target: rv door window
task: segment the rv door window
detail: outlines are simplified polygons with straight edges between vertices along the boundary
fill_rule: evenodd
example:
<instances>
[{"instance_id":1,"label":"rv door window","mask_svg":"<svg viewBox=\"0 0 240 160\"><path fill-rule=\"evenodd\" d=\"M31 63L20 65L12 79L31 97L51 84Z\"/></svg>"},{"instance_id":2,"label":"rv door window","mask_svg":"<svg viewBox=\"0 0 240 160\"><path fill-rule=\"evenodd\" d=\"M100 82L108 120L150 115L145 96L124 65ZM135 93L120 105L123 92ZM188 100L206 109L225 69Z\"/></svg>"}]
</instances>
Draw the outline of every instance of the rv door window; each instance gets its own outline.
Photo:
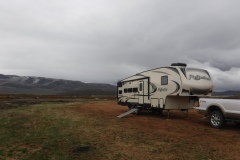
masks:
<instances>
[{"instance_id":1,"label":"rv door window","mask_svg":"<svg viewBox=\"0 0 240 160\"><path fill-rule=\"evenodd\" d=\"M139 90L142 91L143 89L143 85L144 84L140 83Z\"/></svg>"},{"instance_id":2,"label":"rv door window","mask_svg":"<svg viewBox=\"0 0 240 160\"><path fill-rule=\"evenodd\" d=\"M161 85L167 85L168 83L168 76L162 76L161 79Z\"/></svg>"}]
</instances>

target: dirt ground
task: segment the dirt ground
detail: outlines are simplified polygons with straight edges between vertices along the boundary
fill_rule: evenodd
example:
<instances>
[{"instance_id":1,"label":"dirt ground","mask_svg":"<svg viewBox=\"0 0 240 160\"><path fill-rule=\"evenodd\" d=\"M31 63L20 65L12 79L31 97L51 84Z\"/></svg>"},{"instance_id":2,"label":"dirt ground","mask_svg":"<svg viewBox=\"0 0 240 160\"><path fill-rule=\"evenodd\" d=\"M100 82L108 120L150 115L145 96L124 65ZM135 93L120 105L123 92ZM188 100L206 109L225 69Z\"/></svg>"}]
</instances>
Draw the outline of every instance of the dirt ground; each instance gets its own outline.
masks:
<instances>
[{"instance_id":1,"label":"dirt ground","mask_svg":"<svg viewBox=\"0 0 240 160\"><path fill-rule=\"evenodd\" d=\"M213 159L239 159L240 153L240 127L233 124L227 124L224 129L219 129L211 128L209 124L207 119L203 119L202 120L203 116L197 113L197 111L193 109L189 111L189 117L185 119L185 115L180 111L172 111L170 120L164 115L157 114L153 114L147 111L143 112L139 115L131 114L123 118L119 119L116 117L129 109L125 106L120 106L114 101L107 101L105 102L101 102L85 103L80 107L74 108L79 112L94 116L103 116L108 119L117 119L121 122L120 128L121 127L125 128L125 130L132 129L138 132L156 137L162 136L171 137L171 139L175 139L176 141L185 140L186 144L189 143L197 144L201 149L201 145L203 149L202 151L209 150L208 152L214 155L216 154Z\"/></svg>"}]
</instances>

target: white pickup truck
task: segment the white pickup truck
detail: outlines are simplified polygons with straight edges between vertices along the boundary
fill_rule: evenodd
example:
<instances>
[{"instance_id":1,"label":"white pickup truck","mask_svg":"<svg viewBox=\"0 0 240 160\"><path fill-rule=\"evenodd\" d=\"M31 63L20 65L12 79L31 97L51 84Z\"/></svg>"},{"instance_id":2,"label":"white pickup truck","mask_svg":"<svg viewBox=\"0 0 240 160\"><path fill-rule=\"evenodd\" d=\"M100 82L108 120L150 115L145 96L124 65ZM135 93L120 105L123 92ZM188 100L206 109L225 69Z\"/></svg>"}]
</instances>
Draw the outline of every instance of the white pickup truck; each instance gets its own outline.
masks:
<instances>
[{"instance_id":1,"label":"white pickup truck","mask_svg":"<svg viewBox=\"0 0 240 160\"><path fill-rule=\"evenodd\" d=\"M196 110L197 108L198 113L202 114L209 118L209 122L212 127L216 128L220 128L224 127L225 123L225 122L230 121L237 123L235 124L240 124L240 99L226 99L208 98L200 98L198 102L199 102L195 107Z\"/></svg>"}]
</instances>

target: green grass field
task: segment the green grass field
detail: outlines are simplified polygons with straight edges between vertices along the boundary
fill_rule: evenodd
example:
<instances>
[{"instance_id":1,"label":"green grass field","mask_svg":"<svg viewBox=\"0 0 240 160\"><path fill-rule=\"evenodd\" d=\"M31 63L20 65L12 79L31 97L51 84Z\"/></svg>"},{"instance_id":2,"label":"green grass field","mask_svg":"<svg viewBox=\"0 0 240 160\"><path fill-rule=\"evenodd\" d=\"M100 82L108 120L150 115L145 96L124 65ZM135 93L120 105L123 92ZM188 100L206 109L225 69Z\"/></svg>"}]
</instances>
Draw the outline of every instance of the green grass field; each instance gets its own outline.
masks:
<instances>
[{"instance_id":1,"label":"green grass field","mask_svg":"<svg viewBox=\"0 0 240 160\"><path fill-rule=\"evenodd\" d=\"M87 159L93 157L93 158L100 155L94 147L94 142L89 140L88 134L92 128L86 128L90 123L94 123L95 119L90 119L86 117L76 114L69 110L73 104L73 103L64 104L44 103L38 105L24 106L19 108L7 110L1 110L0 115L0 159L23 159L28 160L39 159L80 159Z\"/></svg>"}]
</instances>

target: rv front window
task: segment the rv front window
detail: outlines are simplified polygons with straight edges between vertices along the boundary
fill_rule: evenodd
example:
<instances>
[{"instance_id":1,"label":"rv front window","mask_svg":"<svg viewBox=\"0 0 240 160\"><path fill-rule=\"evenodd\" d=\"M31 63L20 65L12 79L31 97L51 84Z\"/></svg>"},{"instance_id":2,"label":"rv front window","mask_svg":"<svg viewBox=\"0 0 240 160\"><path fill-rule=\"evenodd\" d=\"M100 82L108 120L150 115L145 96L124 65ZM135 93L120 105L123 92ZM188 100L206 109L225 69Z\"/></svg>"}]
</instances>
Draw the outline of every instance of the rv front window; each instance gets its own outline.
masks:
<instances>
[{"instance_id":1,"label":"rv front window","mask_svg":"<svg viewBox=\"0 0 240 160\"><path fill-rule=\"evenodd\" d=\"M168 76L162 76L161 79L161 85L167 85L168 83Z\"/></svg>"}]
</instances>

